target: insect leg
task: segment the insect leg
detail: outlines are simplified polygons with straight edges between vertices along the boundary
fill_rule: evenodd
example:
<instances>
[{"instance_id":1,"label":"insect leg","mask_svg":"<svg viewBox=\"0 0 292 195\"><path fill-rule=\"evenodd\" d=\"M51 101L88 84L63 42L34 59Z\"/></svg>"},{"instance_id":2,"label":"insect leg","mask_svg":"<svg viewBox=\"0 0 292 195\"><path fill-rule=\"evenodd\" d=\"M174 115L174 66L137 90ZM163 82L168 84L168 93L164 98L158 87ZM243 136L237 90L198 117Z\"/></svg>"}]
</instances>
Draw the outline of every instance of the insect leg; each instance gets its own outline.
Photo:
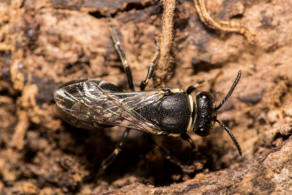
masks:
<instances>
[{"instance_id":1,"label":"insect leg","mask_svg":"<svg viewBox=\"0 0 292 195\"><path fill-rule=\"evenodd\" d=\"M190 94L199 87L208 82L208 80L202 80L203 81L199 81L197 84L189 86L186 91L188 95L189 94Z\"/></svg>"},{"instance_id":2,"label":"insect leg","mask_svg":"<svg viewBox=\"0 0 292 195\"><path fill-rule=\"evenodd\" d=\"M113 25L110 16L109 18L109 27L113 43L114 43L114 46L121 60L123 67L123 68L126 73L128 81L129 88L134 91L133 79L130 67L129 66L124 50L121 45L120 41L118 37L118 33L116 29L115 29Z\"/></svg>"},{"instance_id":3,"label":"insect leg","mask_svg":"<svg viewBox=\"0 0 292 195\"><path fill-rule=\"evenodd\" d=\"M156 44L157 49L153 58L148 68L148 70L147 75L145 80L141 82L140 87L141 91L145 91L144 90L148 83L151 78L152 78L154 70L160 55L160 52L159 43Z\"/></svg>"},{"instance_id":4,"label":"insect leg","mask_svg":"<svg viewBox=\"0 0 292 195\"><path fill-rule=\"evenodd\" d=\"M196 147L193 141L189 135L185 133L183 134L181 134L181 138L189 143L191 147L193 152L197 151L196 150Z\"/></svg>"},{"instance_id":5,"label":"insect leg","mask_svg":"<svg viewBox=\"0 0 292 195\"><path fill-rule=\"evenodd\" d=\"M124 144L128 136L130 130L128 127L123 133L121 140L118 144L114 150L107 158L102 161L101 166L97 174L97 177L101 176L105 171L109 165L113 162L121 151Z\"/></svg>"},{"instance_id":6,"label":"insect leg","mask_svg":"<svg viewBox=\"0 0 292 195\"><path fill-rule=\"evenodd\" d=\"M168 160L177 166L181 168L184 173L193 173L195 170L196 169L194 165L185 165L178 159L170 153L167 149L163 147L158 144L155 138L153 139L154 141L156 146L159 150L165 157Z\"/></svg>"}]
</instances>

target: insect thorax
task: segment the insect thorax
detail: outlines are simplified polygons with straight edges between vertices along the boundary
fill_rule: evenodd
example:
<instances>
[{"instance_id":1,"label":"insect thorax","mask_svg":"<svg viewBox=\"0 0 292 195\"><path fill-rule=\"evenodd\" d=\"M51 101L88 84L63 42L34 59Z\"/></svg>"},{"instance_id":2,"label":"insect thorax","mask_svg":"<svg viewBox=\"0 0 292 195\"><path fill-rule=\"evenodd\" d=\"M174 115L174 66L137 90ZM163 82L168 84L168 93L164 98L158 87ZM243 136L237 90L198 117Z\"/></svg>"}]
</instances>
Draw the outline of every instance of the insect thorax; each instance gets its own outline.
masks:
<instances>
[{"instance_id":1,"label":"insect thorax","mask_svg":"<svg viewBox=\"0 0 292 195\"><path fill-rule=\"evenodd\" d=\"M148 120L160 127L161 131L165 131L166 134L171 133L175 133L180 134L186 132L187 129L192 116L192 111L189 99L189 95L184 92L178 92L176 93L172 93L163 97L158 101L137 110L135 110Z\"/></svg>"}]
</instances>

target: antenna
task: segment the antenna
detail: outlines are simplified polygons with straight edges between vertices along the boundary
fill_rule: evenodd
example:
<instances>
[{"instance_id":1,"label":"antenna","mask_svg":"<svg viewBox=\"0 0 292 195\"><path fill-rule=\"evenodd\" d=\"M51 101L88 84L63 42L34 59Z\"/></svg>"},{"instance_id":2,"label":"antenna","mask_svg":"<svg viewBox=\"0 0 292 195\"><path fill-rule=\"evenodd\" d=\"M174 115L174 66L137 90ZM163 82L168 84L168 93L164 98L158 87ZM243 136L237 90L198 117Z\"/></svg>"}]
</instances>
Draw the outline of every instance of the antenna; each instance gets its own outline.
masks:
<instances>
[{"instance_id":1,"label":"antenna","mask_svg":"<svg viewBox=\"0 0 292 195\"><path fill-rule=\"evenodd\" d=\"M241 71L238 71L238 72L237 76L230 89L226 96L224 97L220 103L215 109L216 111L220 109L222 106L227 100L231 95L239 81L241 76ZM217 119L215 119L215 123L216 122L228 133L232 140L234 144L235 144L240 155L242 155L242 152L240 147L239 144L229 128L221 121Z\"/></svg>"},{"instance_id":2,"label":"antenna","mask_svg":"<svg viewBox=\"0 0 292 195\"><path fill-rule=\"evenodd\" d=\"M227 100L231 95L232 93L239 81L241 76L241 71L239 71L237 76L230 89L228 93L227 94L220 103L215 109L216 111L220 109L222 106Z\"/></svg>"},{"instance_id":3,"label":"antenna","mask_svg":"<svg viewBox=\"0 0 292 195\"><path fill-rule=\"evenodd\" d=\"M229 128L221 121L217 119L214 120L218 123L219 123L220 126L224 128L224 130L228 133L232 140L234 144L235 144L240 155L241 156L242 156L242 152L239 144Z\"/></svg>"}]
</instances>

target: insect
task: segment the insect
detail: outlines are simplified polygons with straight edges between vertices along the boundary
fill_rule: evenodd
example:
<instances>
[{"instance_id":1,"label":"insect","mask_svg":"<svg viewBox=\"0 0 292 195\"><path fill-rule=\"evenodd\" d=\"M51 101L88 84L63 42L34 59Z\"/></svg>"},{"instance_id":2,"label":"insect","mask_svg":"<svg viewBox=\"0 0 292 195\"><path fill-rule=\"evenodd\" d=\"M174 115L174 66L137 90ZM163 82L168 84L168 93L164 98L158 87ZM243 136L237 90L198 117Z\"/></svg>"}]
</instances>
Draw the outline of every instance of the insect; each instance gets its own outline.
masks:
<instances>
[{"instance_id":1,"label":"insect","mask_svg":"<svg viewBox=\"0 0 292 195\"><path fill-rule=\"evenodd\" d=\"M63 117L71 124L76 125L84 124L91 127L121 126L127 128L124 132L121 140L116 148L110 156L102 162L99 173L103 173L107 167L119 153L129 133L130 129L138 130L155 135L179 136L190 143L192 147L195 147L188 133L193 132L201 136L207 136L214 123L217 122L230 136L241 156L241 149L237 141L230 130L224 123L217 119L217 112L230 96L241 78L241 72L239 71L237 76L225 98L216 106L210 93L206 92L201 92L197 93L194 101L191 93L196 90L198 85L188 87L186 91L175 88L164 88L144 91L145 88L154 71L155 66L159 57L159 50L158 48L150 64L146 78L140 85L141 91L137 92L134 88L131 70L128 65L127 61L116 32L112 25L110 25L111 36L116 50L120 57L127 76L129 87L132 91L130 92L123 92L115 85L103 80L91 79L78 80L69 82L60 86L54 93L54 97L57 107L61 112Z\"/></svg>"}]
</instances>

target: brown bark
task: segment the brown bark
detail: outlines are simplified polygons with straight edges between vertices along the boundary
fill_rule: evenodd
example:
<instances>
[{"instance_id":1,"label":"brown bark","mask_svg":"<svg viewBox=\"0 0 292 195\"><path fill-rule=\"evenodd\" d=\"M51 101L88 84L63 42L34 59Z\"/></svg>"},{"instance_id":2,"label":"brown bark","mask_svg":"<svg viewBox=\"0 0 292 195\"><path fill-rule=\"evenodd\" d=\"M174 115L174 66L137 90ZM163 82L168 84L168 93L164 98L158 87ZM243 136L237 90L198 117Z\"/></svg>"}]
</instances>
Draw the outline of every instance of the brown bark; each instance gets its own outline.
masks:
<instances>
[{"instance_id":1,"label":"brown bark","mask_svg":"<svg viewBox=\"0 0 292 195\"><path fill-rule=\"evenodd\" d=\"M273 1L258 0L220 1L206 1L206 8L212 17L217 20L238 22L255 34L253 46L240 34L214 30L202 24L192 1L176 1L173 20L173 35L166 33L169 37L163 37L163 4L158 0L71 1L53 0L51 1L0 1L0 177L0 191L9 194L15 193L24 194L135 194L174 194L181 193L198 194L202 193L211 194L268 194L291 193L292 153L292 97L291 32L292 24L290 14L291 2L283 0ZM103 128L88 130L75 128L63 122L57 116L54 108L53 91L62 83L81 78L100 78L127 89L127 81L109 35L106 14L111 13L134 77L134 83L137 88L146 75L148 66L156 50L155 39L162 36L161 42L166 44L164 56L161 60L175 65L160 76L169 76L164 82L164 86L184 89L203 80L211 81L199 88L197 92L206 90L213 94L218 104L230 87L239 69L242 71L242 77L232 96L218 114L218 118L228 125L242 147L243 157L238 156L236 149L229 137L221 128L216 126L206 138L190 135L198 148L198 153L192 153L188 144L173 138L162 138L162 145L187 165L194 165L197 169L194 173L185 174L177 167L168 161L155 149L147 136L135 131L131 132L129 140L125 144L124 151L106 172L98 181L89 177L96 172L101 161L113 150L123 131L121 127ZM154 84L151 80L147 89L152 89ZM168 21L170 32L172 24Z\"/></svg>"}]
</instances>

